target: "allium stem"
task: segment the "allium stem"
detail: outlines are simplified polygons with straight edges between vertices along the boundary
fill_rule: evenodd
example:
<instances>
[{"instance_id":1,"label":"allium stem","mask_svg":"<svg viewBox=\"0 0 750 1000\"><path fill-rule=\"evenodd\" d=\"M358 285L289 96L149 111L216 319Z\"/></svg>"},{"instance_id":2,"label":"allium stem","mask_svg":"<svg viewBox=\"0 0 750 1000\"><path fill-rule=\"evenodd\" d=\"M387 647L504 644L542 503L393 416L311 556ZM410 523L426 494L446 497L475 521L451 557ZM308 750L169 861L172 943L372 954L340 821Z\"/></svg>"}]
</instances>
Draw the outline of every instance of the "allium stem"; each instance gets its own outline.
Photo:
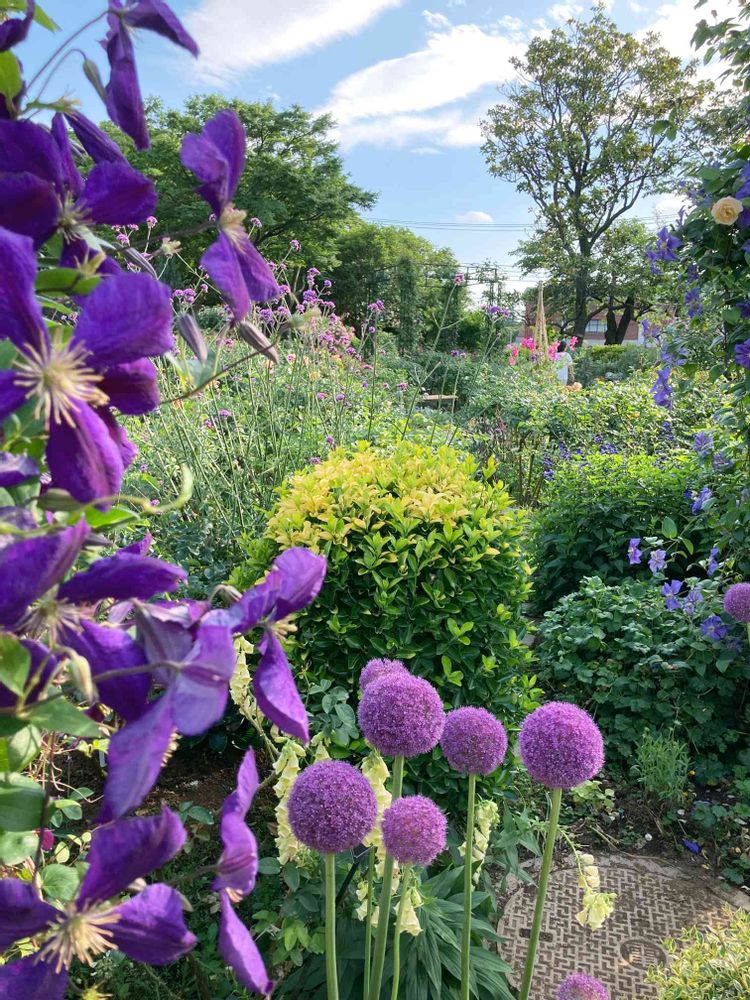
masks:
<instances>
[{"instance_id":1,"label":"allium stem","mask_svg":"<svg viewBox=\"0 0 750 1000\"><path fill-rule=\"evenodd\" d=\"M519 1000L529 1000L532 980L536 958L549 876L551 870L561 805L562 789L556 787L552 792L547 826L546 839L534 914Z\"/></svg>"},{"instance_id":2,"label":"allium stem","mask_svg":"<svg viewBox=\"0 0 750 1000\"><path fill-rule=\"evenodd\" d=\"M379 904L379 915L373 965L368 996L368 1000L379 1000L382 982L390 914L393 877L394 859L390 854L386 853L383 869L383 874ZM392 776L392 801L396 801L401 795L403 780L404 760L403 756L396 756L394 760Z\"/></svg>"},{"instance_id":3,"label":"allium stem","mask_svg":"<svg viewBox=\"0 0 750 1000\"><path fill-rule=\"evenodd\" d=\"M398 996L400 976L400 938L404 912L410 886L411 866L405 865L402 871L401 891L394 933L393 960L393 974L391 996L391 1000L397 1000Z\"/></svg>"},{"instance_id":4,"label":"allium stem","mask_svg":"<svg viewBox=\"0 0 750 1000\"><path fill-rule=\"evenodd\" d=\"M364 977L363 1000L367 998L369 991L371 972L372 944L372 929L373 891L375 860L375 847L370 847L369 852L367 894L367 904L365 928L365 962Z\"/></svg>"},{"instance_id":5,"label":"allium stem","mask_svg":"<svg viewBox=\"0 0 750 1000\"><path fill-rule=\"evenodd\" d=\"M472 874L474 831L474 824L476 781L476 774L469 774L468 780L467 820L465 854L464 859L464 918L462 932L461 976L461 1000L469 1000L470 992L470 959L473 885Z\"/></svg>"},{"instance_id":6,"label":"allium stem","mask_svg":"<svg viewBox=\"0 0 750 1000\"><path fill-rule=\"evenodd\" d=\"M324 854L325 862L325 883L326 887L325 904L326 913L325 924L326 958L327 1000L338 1000L339 995L338 986L336 952L336 856L333 852Z\"/></svg>"}]
</instances>

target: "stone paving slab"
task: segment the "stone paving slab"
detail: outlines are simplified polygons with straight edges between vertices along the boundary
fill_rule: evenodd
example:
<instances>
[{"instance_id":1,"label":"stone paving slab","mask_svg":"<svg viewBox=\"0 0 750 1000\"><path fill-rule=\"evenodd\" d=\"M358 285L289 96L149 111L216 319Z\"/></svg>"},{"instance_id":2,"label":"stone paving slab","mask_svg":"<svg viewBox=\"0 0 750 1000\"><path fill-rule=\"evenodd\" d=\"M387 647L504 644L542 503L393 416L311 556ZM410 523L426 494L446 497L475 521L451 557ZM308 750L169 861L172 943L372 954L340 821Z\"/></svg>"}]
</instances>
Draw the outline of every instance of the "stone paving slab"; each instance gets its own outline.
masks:
<instances>
[{"instance_id":1,"label":"stone paving slab","mask_svg":"<svg viewBox=\"0 0 750 1000\"><path fill-rule=\"evenodd\" d=\"M598 855L602 891L618 893L614 913L596 933L579 925L574 917L581 909L582 892L577 883L578 872L571 857L558 864L551 874L532 995L533 1000L554 1000L555 988L565 976L575 971L595 976L610 989L612 1000L655 1000L655 988L645 981L646 970L654 963L668 961L661 942L689 926L717 926L726 920L725 905L750 908L749 897L696 869L623 854ZM518 986L527 948L535 900L535 887L514 883L505 895L504 913L497 930L506 940L497 950L514 968L514 985Z\"/></svg>"}]
</instances>

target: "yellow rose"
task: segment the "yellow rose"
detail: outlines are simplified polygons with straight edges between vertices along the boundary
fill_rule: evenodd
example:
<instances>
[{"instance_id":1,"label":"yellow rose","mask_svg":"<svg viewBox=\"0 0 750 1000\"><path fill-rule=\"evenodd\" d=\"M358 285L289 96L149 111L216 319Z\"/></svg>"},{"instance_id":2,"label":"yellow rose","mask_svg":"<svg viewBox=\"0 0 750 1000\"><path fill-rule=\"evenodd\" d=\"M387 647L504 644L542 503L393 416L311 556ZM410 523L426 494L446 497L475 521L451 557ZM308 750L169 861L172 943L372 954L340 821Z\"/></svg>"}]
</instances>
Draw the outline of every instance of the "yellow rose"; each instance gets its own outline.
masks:
<instances>
[{"instance_id":1,"label":"yellow rose","mask_svg":"<svg viewBox=\"0 0 750 1000\"><path fill-rule=\"evenodd\" d=\"M715 221L720 225L731 226L736 222L743 209L743 205L741 201L731 196L727 196L720 199L711 206L711 213Z\"/></svg>"}]
</instances>

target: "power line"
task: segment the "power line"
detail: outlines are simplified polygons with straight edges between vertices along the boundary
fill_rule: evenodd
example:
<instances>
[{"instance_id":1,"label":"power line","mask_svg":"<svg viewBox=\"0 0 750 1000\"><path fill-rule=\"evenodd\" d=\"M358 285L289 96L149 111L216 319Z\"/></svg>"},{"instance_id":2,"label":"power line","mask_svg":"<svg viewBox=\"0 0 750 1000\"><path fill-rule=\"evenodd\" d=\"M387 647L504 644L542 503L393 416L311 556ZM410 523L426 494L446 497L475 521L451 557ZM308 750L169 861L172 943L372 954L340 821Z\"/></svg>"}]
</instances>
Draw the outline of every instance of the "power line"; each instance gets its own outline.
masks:
<instances>
[{"instance_id":1,"label":"power line","mask_svg":"<svg viewBox=\"0 0 750 1000\"><path fill-rule=\"evenodd\" d=\"M387 226L404 226L408 227L435 230L479 232L477 231L496 232L506 232L527 231L536 228L534 224L512 222L504 223L466 223L391 219L375 217L370 217L366 221ZM624 221L635 221L647 223L658 224L663 221L664 215L654 213L650 216L634 217L629 217Z\"/></svg>"}]
</instances>

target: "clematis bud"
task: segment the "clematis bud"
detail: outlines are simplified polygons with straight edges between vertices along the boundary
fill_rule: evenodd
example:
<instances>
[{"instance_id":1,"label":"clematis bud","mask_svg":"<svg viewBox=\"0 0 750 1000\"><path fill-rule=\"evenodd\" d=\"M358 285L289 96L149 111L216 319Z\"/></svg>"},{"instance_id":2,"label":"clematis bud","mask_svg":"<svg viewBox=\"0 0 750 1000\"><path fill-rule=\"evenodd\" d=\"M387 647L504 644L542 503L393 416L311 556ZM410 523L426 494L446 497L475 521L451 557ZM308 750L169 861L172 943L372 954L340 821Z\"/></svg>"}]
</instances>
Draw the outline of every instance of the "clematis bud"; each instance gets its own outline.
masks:
<instances>
[{"instance_id":1,"label":"clematis bud","mask_svg":"<svg viewBox=\"0 0 750 1000\"><path fill-rule=\"evenodd\" d=\"M191 314L183 313L177 317L177 327L180 334L202 364L205 364L208 358L208 351L206 343L201 330L197 322Z\"/></svg>"},{"instance_id":2,"label":"clematis bud","mask_svg":"<svg viewBox=\"0 0 750 1000\"><path fill-rule=\"evenodd\" d=\"M78 653L70 651L67 666L69 675L74 685L84 698L89 701L94 701L96 698L96 690L92 678L91 669L88 660Z\"/></svg>"},{"instance_id":3,"label":"clematis bud","mask_svg":"<svg viewBox=\"0 0 750 1000\"><path fill-rule=\"evenodd\" d=\"M82 66L84 74L96 91L101 100L106 104L107 100L107 96L106 89L100 75L97 65L90 58L85 58Z\"/></svg>"},{"instance_id":4,"label":"clematis bud","mask_svg":"<svg viewBox=\"0 0 750 1000\"><path fill-rule=\"evenodd\" d=\"M275 346L265 334L256 326L248 321L243 321L238 324L237 331L240 338L241 339L255 349L258 353L262 354L275 364L279 362L280 356Z\"/></svg>"}]
</instances>

